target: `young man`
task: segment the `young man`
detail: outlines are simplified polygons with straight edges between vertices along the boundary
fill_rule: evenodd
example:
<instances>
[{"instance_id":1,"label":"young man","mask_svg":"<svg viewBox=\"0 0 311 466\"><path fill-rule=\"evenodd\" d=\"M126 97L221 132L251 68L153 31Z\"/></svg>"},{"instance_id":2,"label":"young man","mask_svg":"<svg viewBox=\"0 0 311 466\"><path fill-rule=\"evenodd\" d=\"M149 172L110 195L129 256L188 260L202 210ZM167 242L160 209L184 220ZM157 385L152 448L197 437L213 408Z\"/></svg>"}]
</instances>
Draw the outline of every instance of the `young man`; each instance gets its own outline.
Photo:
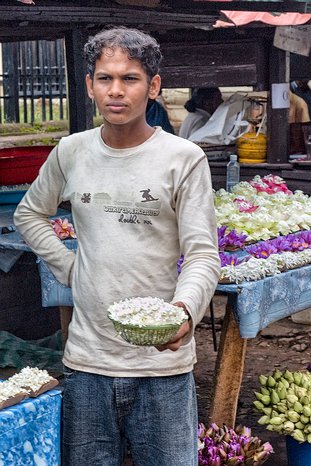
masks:
<instances>
[{"instance_id":1,"label":"young man","mask_svg":"<svg viewBox=\"0 0 311 466\"><path fill-rule=\"evenodd\" d=\"M122 464L125 441L129 441L136 466L189 466L197 464L197 411L192 369L196 359L193 333L195 326L203 316L216 287L219 271L219 265L214 208L209 168L205 155L197 145L146 124L145 116L148 99L156 99L161 83L158 73L161 54L157 42L148 35L133 29L115 28L98 33L84 46L89 69L86 81L89 97L95 101L104 121L101 127L63 138L50 155L37 178L16 210L15 223L27 242L48 264L60 282L72 286L74 310L63 360L65 365L63 464L73 466L99 465L118 466ZM113 302L132 296L155 296L183 307L190 318L171 341L159 348L133 346L117 335L107 316L107 308ZM54 234L47 216L55 214L61 200L70 200L78 242L77 255L67 249ZM185 255L182 270L178 277L176 265L181 253Z\"/></svg>"}]
</instances>

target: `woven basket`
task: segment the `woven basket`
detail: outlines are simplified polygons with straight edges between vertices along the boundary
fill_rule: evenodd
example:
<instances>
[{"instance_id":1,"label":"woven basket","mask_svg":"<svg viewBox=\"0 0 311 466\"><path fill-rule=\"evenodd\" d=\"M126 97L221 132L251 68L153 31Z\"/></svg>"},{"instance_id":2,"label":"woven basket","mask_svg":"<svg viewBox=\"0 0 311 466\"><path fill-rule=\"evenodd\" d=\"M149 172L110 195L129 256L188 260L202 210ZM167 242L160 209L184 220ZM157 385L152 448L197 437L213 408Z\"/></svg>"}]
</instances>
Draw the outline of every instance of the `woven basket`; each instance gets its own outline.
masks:
<instances>
[{"instance_id":1,"label":"woven basket","mask_svg":"<svg viewBox=\"0 0 311 466\"><path fill-rule=\"evenodd\" d=\"M124 340L134 345L141 346L152 346L161 345L166 343L177 333L181 326L181 324L174 324L158 326L150 326L140 327L128 324L123 324L113 319L108 315L109 319L113 322L114 327Z\"/></svg>"}]
</instances>

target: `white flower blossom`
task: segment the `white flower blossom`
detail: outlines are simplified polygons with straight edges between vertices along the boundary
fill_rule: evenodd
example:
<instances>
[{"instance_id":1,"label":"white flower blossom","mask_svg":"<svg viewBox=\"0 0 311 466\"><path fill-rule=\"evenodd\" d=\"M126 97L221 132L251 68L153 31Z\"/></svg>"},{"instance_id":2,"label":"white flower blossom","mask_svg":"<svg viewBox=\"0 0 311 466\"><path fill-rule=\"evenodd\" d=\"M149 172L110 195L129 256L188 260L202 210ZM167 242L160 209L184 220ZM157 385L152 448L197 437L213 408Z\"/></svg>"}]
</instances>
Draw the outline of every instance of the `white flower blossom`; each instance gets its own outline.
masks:
<instances>
[{"instance_id":1,"label":"white flower blossom","mask_svg":"<svg viewBox=\"0 0 311 466\"><path fill-rule=\"evenodd\" d=\"M183 308L170 304L159 298L148 296L150 297L140 297L128 298L115 303L108 307L108 315L111 319L124 324L128 324L141 327L150 326L156 326L176 324L180 324L186 320L187 318Z\"/></svg>"}]
</instances>

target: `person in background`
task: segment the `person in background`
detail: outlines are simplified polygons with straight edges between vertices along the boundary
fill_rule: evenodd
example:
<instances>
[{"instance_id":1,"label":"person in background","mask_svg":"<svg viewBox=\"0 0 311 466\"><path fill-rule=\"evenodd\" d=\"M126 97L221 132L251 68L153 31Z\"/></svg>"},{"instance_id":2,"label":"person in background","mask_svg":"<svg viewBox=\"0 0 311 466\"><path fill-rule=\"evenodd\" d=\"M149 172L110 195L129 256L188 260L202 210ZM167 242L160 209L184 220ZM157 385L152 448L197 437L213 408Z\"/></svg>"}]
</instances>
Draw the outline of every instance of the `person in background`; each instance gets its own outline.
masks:
<instances>
[{"instance_id":1,"label":"person in background","mask_svg":"<svg viewBox=\"0 0 311 466\"><path fill-rule=\"evenodd\" d=\"M164 130L172 134L175 134L173 127L170 122L167 111L163 105L159 100L159 98L155 99L149 99L148 102L146 112L146 120L149 125L153 127L156 126L161 126L163 130ZM159 96L161 94L161 90L160 92Z\"/></svg>"},{"instance_id":2,"label":"person in background","mask_svg":"<svg viewBox=\"0 0 311 466\"><path fill-rule=\"evenodd\" d=\"M311 81L305 80L296 80L291 82L290 87L291 87L291 91L295 93L296 95L300 97L306 102L308 106L309 116L311 115Z\"/></svg>"},{"instance_id":3,"label":"person in background","mask_svg":"<svg viewBox=\"0 0 311 466\"><path fill-rule=\"evenodd\" d=\"M181 125L179 132L179 136L187 139L196 131L206 123L217 108L223 101L223 99L219 88L212 87L210 88L198 88L194 90L191 98L185 103L184 107L189 113Z\"/></svg>"},{"instance_id":4,"label":"person in background","mask_svg":"<svg viewBox=\"0 0 311 466\"><path fill-rule=\"evenodd\" d=\"M289 123L303 123L308 122L310 121L310 117L309 113L308 106L304 99L295 94L291 91L289 91L289 98L290 102L289 115L288 119Z\"/></svg>"},{"instance_id":5,"label":"person in background","mask_svg":"<svg viewBox=\"0 0 311 466\"><path fill-rule=\"evenodd\" d=\"M162 83L158 72L162 56L159 45L154 38L138 30L118 27L104 30L90 39L84 47L88 71L86 82L89 97L94 100L103 118L102 126L62 138L53 150L15 212L15 224L32 250L48 264L58 281L72 288L74 308L64 352L65 378L63 397L63 466L86 466L90 464L108 466L122 466L126 445L129 441L135 466L198 466L197 438L198 423L195 386L192 369L196 361L194 329L205 313L217 285L220 269L217 238L217 230L209 165L203 150L193 143L146 123L146 110L148 99L156 100ZM127 342L117 333L107 315L107 309L112 303L134 296L161 298L183 308L187 319L173 338L161 347L140 347ZM48 217L56 213L58 204L70 200L78 244L76 256L54 233ZM185 257L179 275L176 266L182 252Z\"/></svg>"}]
</instances>

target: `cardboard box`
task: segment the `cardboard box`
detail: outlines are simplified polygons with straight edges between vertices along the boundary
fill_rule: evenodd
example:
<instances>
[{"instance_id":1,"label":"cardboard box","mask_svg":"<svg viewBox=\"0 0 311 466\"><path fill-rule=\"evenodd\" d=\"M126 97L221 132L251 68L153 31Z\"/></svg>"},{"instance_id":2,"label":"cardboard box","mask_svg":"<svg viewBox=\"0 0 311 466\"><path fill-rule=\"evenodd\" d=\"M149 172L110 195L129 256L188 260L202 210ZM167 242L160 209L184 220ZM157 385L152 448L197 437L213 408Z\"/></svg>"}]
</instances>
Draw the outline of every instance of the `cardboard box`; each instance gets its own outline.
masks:
<instances>
[{"instance_id":1,"label":"cardboard box","mask_svg":"<svg viewBox=\"0 0 311 466\"><path fill-rule=\"evenodd\" d=\"M27 465L40 466L58 466L61 464L60 441L61 411L61 390L55 389L47 392L35 398L29 398L14 406L4 409L0 413L0 466L23 466Z\"/></svg>"}]
</instances>

